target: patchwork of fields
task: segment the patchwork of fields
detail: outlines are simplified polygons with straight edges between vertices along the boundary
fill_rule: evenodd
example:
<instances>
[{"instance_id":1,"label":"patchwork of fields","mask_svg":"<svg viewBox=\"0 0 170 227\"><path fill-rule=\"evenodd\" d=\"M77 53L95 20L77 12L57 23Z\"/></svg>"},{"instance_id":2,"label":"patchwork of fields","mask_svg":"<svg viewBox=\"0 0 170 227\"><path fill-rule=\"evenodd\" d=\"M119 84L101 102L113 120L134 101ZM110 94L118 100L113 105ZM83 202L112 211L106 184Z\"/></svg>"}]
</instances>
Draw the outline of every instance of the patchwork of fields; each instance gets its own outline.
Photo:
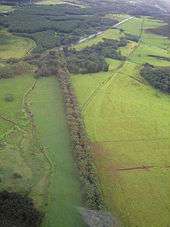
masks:
<instances>
[{"instance_id":1,"label":"patchwork of fields","mask_svg":"<svg viewBox=\"0 0 170 227\"><path fill-rule=\"evenodd\" d=\"M80 187L79 182L77 179L78 175L75 168L72 155L71 144L68 130L66 125L64 113L63 108L63 100L60 91L59 85L56 78L48 78L46 79L38 80L36 88L32 95L32 104L34 117L41 143L46 147L51 167L50 173L48 181L49 181L48 192L49 192L47 212L45 221L43 227L50 227L54 226L65 227L69 226L72 227L79 227L83 225L79 216L78 212L78 208L81 204Z\"/></svg>"},{"instance_id":2,"label":"patchwork of fields","mask_svg":"<svg viewBox=\"0 0 170 227\"><path fill-rule=\"evenodd\" d=\"M107 30L101 34L84 42L74 45L76 50L80 50L98 43L106 39L112 39L117 40L129 34L139 36L139 42L129 41L127 46L119 48L120 53L128 59L120 61L121 60L106 59L109 65L109 71L91 74L70 75L76 93L86 130L90 143L101 188L107 209L124 227L168 227L170 222L169 212L170 208L170 152L170 96L159 91L150 86L140 75L140 69L144 63L149 63L155 66L170 66L170 40L165 37L149 33L147 29L160 27L163 22L147 17L135 17L116 28ZM82 192L78 173L72 151L73 147L66 122L64 104L64 100L56 77L52 76L36 78L31 69L29 73L12 78L0 79L0 190L14 191L30 196L34 201L37 208L45 214L42 227L85 227L78 208L83 207L82 200ZM36 45L32 39L21 37L8 32L6 28L0 28L0 67L10 66L30 54ZM115 18L119 21L126 19L130 15L120 14L107 14L105 18ZM42 0L36 4L59 4L64 1L56 0ZM0 13L12 11L13 7L0 5ZM94 193L94 185L90 184L88 189ZM74 5L79 5L79 1L75 0ZM71 103L67 103L72 107L77 103ZM80 141L80 148L85 149ZM50 57L54 55L52 50ZM92 179L87 176L88 181Z\"/></svg>"},{"instance_id":3,"label":"patchwork of fields","mask_svg":"<svg viewBox=\"0 0 170 227\"><path fill-rule=\"evenodd\" d=\"M1 183L0 188L2 190L16 191L22 193L28 192L29 196L33 198L38 208L43 211L47 211L44 221L44 226L53 227L55 222L58 227L68 226L79 227L83 225L78 212L78 207L81 206L81 200L79 182L77 179L77 175L71 152L71 146L68 131L64 117L62 98L60 92L56 78L52 77L36 81L32 75L25 75L13 79L1 80L0 85L1 94L0 95L0 133L1 137L0 148L0 153L1 157L0 164L1 165L0 174ZM9 102L4 98L9 94L13 96L13 101Z\"/></svg>"},{"instance_id":4,"label":"patchwork of fields","mask_svg":"<svg viewBox=\"0 0 170 227\"><path fill-rule=\"evenodd\" d=\"M0 28L0 44L1 42L0 49L0 60L6 60L12 58L17 58L15 59L21 58L25 56L31 52L31 51L36 45L34 41L28 38L21 37L13 35L2 28Z\"/></svg>"},{"instance_id":5,"label":"patchwork of fields","mask_svg":"<svg viewBox=\"0 0 170 227\"><path fill-rule=\"evenodd\" d=\"M155 227L168 226L170 222L169 212L170 206L169 182L170 172L169 168L170 162L170 157L169 153L170 145L170 100L169 96L154 89L140 78L139 71L143 63L151 63L157 66L170 66L170 62L159 59L149 55L166 57L170 57L170 43L167 38L147 33L146 29L154 27L160 26L161 22L146 18L135 18L120 27L128 33L138 35L142 32L141 40L138 45L132 42L126 47L121 50L124 55L128 56L128 60L123 64L117 61L110 61L110 71L105 73L72 76L72 81L74 85L86 127L87 133L92 142L92 147L100 181L106 203L112 214L119 218L123 226ZM83 42L84 47L90 43ZM94 38L93 42L97 42L97 38ZM109 37L114 39L114 36Z\"/></svg>"}]
</instances>

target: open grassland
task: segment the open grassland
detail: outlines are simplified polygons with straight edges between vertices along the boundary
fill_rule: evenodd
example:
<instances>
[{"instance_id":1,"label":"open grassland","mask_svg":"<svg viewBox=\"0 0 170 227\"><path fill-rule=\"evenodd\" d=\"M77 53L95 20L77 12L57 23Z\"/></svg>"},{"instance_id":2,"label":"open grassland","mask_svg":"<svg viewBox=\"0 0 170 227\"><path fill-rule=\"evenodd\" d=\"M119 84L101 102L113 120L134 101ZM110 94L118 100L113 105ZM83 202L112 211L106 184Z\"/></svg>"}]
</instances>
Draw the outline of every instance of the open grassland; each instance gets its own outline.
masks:
<instances>
[{"instance_id":1,"label":"open grassland","mask_svg":"<svg viewBox=\"0 0 170 227\"><path fill-rule=\"evenodd\" d=\"M0 13L5 13L13 11L13 7L12 6L4 5L0 4Z\"/></svg>"},{"instance_id":2,"label":"open grassland","mask_svg":"<svg viewBox=\"0 0 170 227\"><path fill-rule=\"evenodd\" d=\"M129 15L125 14L108 14L105 16L106 18L117 19L119 21L121 21L125 19L129 18Z\"/></svg>"},{"instance_id":3,"label":"open grassland","mask_svg":"<svg viewBox=\"0 0 170 227\"><path fill-rule=\"evenodd\" d=\"M46 209L46 216L45 221L43 227L51 227L55 226L62 227L79 227L83 226L80 217L78 213L78 207L81 206L80 197L80 186L76 176L78 176L76 172L75 167L72 156L72 152L68 130L66 125L63 107L63 100L60 91L59 85L56 78L52 77L50 78L42 79L38 80L37 85L32 95L32 105L35 122L36 123L40 141L46 149L47 155L50 162L51 168L49 177L48 198L48 205Z\"/></svg>"},{"instance_id":4,"label":"open grassland","mask_svg":"<svg viewBox=\"0 0 170 227\"><path fill-rule=\"evenodd\" d=\"M1 157L0 164L0 178L1 182L0 189L15 191L22 193L26 193L33 198L38 208L44 212L46 212L46 216L44 220L44 227L51 227L56 224L59 227L79 227L83 226L78 212L78 208L81 204L80 186L77 179L77 175L72 156L72 152L69 135L66 124L63 109L62 98L56 78L52 77L36 81L31 74L23 76L19 76L13 79L0 80L0 88L1 92L0 97L0 153ZM11 94L13 97L13 101L5 101L6 94Z\"/></svg>"},{"instance_id":5,"label":"open grassland","mask_svg":"<svg viewBox=\"0 0 170 227\"><path fill-rule=\"evenodd\" d=\"M74 45L75 49L78 50L88 47L92 46L93 45L103 41L104 37L106 39L119 39L121 35L121 32L117 29L107 29L106 31L101 34L96 36L96 37L91 38L84 42L82 42L78 44Z\"/></svg>"},{"instance_id":6,"label":"open grassland","mask_svg":"<svg viewBox=\"0 0 170 227\"><path fill-rule=\"evenodd\" d=\"M6 60L12 58L21 58L25 56L30 53L30 52L35 46L36 45L34 41L28 38L25 38L13 35L5 30L6 29L0 29L0 44L1 42L0 49L0 60Z\"/></svg>"},{"instance_id":7,"label":"open grassland","mask_svg":"<svg viewBox=\"0 0 170 227\"><path fill-rule=\"evenodd\" d=\"M44 199L46 192L47 186L42 185L42 180L46 175L49 169L49 165L44 155L41 150L41 147L37 139L35 130L32 124L27 107L29 103L27 95L28 90L32 87L35 81L31 75L24 75L26 76L21 76L14 79L2 80L0 82L0 91L1 89L0 99L0 154L1 158L0 163L0 181L1 179L0 189L3 190L16 191L22 193L28 193L31 197L35 199L36 206L43 210L44 204ZM11 94L13 97L13 101L5 101L6 94Z\"/></svg>"},{"instance_id":8,"label":"open grassland","mask_svg":"<svg viewBox=\"0 0 170 227\"><path fill-rule=\"evenodd\" d=\"M63 4L67 4L75 6L79 6L79 7L83 8L86 7L82 4L79 4L81 3L77 0L70 1L58 0L42 0L38 1L34 4L41 5L50 5Z\"/></svg>"},{"instance_id":9,"label":"open grassland","mask_svg":"<svg viewBox=\"0 0 170 227\"><path fill-rule=\"evenodd\" d=\"M169 212L170 206L169 177L170 179L170 156L169 152L170 146L170 97L154 89L141 79L139 73L142 64L147 62L159 66L170 66L170 62L151 57L148 55L154 55L170 57L168 49L170 43L168 39L153 35L146 32L145 29L159 26L161 22L146 18L136 18L120 26L128 33L139 35L142 27L144 28L141 40L139 44L132 43L122 50L125 55L129 56L127 61L121 65L117 62L111 61L110 71L106 73L102 73L73 76L72 79L79 101L87 132L91 140L97 167L105 200L113 215L117 216L121 220L122 226L131 227L153 227L168 226L170 222Z\"/></svg>"},{"instance_id":10,"label":"open grassland","mask_svg":"<svg viewBox=\"0 0 170 227\"><path fill-rule=\"evenodd\" d=\"M14 121L19 124L21 123L20 121L23 116L22 108L22 104L24 92L26 92L33 82L33 78L29 76L20 77L22 76L16 78L5 80L1 80L0 83L0 91L1 89L0 96L0 115L1 115ZM10 122L5 122L4 120L0 119L0 126L1 138L3 133L4 133L11 128L11 124L8 123ZM11 94L13 97L15 99L11 102L7 102L5 99L5 97L9 94Z\"/></svg>"}]
</instances>

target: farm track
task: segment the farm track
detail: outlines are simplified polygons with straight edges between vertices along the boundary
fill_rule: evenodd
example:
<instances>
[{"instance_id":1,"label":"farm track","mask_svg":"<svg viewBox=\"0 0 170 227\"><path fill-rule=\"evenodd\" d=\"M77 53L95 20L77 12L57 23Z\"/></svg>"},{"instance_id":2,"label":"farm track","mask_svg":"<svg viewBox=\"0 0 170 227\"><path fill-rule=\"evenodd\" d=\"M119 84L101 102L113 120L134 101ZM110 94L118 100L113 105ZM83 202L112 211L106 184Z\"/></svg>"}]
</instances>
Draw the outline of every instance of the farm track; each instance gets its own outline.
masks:
<instances>
[{"instance_id":1,"label":"farm track","mask_svg":"<svg viewBox=\"0 0 170 227\"><path fill-rule=\"evenodd\" d=\"M32 136L36 139L38 144L39 144L39 140L37 134L36 126L34 122L34 119L33 114L31 110L30 104L29 97L33 91L36 87L37 83L37 80L35 80L31 86L26 92L23 97L22 104L22 109L25 113L31 124L32 132ZM42 146L40 146L40 149L43 154L44 154L45 158L49 164L52 169L53 167L53 163L50 159L47 154L47 148L46 148Z\"/></svg>"},{"instance_id":2,"label":"farm track","mask_svg":"<svg viewBox=\"0 0 170 227\"><path fill-rule=\"evenodd\" d=\"M105 85L108 85L107 87L109 87L109 81L110 83L114 77L115 78L119 73L120 73L122 69L132 56L136 50L140 47L140 44L142 40L143 28L144 22L145 20L143 19L141 23L140 35L139 33L140 38L138 42L138 45L135 46L128 56L126 60L121 63L117 68L115 73L114 73L108 78L104 81L100 85L96 87L90 95L82 106L81 111L83 113L85 112L88 106L93 100L97 95L98 91L102 89Z\"/></svg>"}]
</instances>

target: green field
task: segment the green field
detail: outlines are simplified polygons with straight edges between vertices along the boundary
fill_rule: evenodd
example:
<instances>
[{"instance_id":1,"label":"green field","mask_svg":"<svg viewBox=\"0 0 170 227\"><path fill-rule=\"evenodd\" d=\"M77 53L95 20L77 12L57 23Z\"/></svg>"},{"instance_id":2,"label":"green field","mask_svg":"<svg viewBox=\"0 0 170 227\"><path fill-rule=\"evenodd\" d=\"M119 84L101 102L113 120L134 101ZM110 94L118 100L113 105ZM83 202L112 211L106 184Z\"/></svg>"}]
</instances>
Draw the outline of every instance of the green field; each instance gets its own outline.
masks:
<instances>
[{"instance_id":1,"label":"green field","mask_svg":"<svg viewBox=\"0 0 170 227\"><path fill-rule=\"evenodd\" d=\"M84 8L84 5L82 4L77 0L68 1L60 0L42 0L38 1L34 4L41 5L49 5L64 4L68 4L81 7Z\"/></svg>"},{"instance_id":2,"label":"green field","mask_svg":"<svg viewBox=\"0 0 170 227\"><path fill-rule=\"evenodd\" d=\"M89 47L102 41L103 41L104 38L109 39L118 39L121 35L120 31L117 29L109 29L107 30L103 33L102 34L97 36L93 38L88 39L86 42L84 42L74 45L75 49L78 50L88 47Z\"/></svg>"},{"instance_id":3,"label":"green field","mask_svg":"<svg viewBox=\"0 0 170 227\"><path fill-rule=\"evenodd\" d=\"M31 51L35 46L36 45L34 41L28 38L25 38L13 35L5 30L0 28L0 39L1 43L0 48L0 60L6 60L12 58L21 58L25 56L31 52Z\"/></svg>"},{"instance_id":4,"label":"green field","mask_svg":"<svg viewBox=\"0 0 170 227\"><path fill-rule=\"evenodd\" d=\"M12 6L4 5L0 4L0 13L5 13L13 11L13 7Z\"/></svg>"},{"instance_id":5,"label":"green field","mask_svg":"<svg viewBox=\"0 0 170 227\"><path fill-rule=\"evenodd\" d=\"M0 176L1 182L0 189L3 189L11 191L16 191L22 193L28 192L35 200L37 207L43 210L44 204L44 198L46 191L43 191L44 187L42 188L40 184L41 180L48 172L49 166L44 155L40 150L40 146L35 135L35 131L32 126L31 122L25 107L29 103L25 95L35 81L31 75L26 75L21 77L21 76L14 79L2 80L0 82L0 88L1 92L0 99L0 136L1 134L0 143L0 153L1 157L0 164ZM13 95L13 101L9 102L4 100L7 94Z\"/></svg>"},{"instance_id":6,"label":"green field","mask_svg":"<svg viewBox=\"0 0 170 227\"><path fill-rule=\"evenodd\" d=\"M46 216L45 221L43 227L51 227L55 226L62 227L79 227L83 226L80 218L78 212L78 207L81 206L80 191L79 183L77 179L78 178L73 160L71 147L69 135L65 120L63 108L63 102L58 83L55 77L50 78L38 80L37 86L32 95L32 105L34 117L41 143L45 146L48 154L48 157L51 163L51 174L49 175L48 200L48 204Z\"/></svg>"},{"instance_id":7,"label":"green field","mask_svg":"<svg viewBox=\"0 0 170 227\"><path fill-rule=\"evenodd\" d=\"M72 152L69 135L64 116L62 99L57 81L54 77L38 80L34 89L31 93L27 93L36 81L31 74L23 76L19 76L13 79L1 80L0 85L1 94L0 95L0 153L1 157L0 164L0 178L1 182L0 189L15 191L22 193L29 192L28 194L33 198L37 207L44 212L46 211L46 215L44 221L44 227L51 227L55 224L59 227L79 227L83 226L78 211L78 207L81 206L81 198L78 178L72 156ZM14 99L10 102L5 100L6 94L11 94ZM32 113L30 116L30 110Z\"/></svg>"},{"instance_id":8,"label":"green field","mask_svg":"<svg viewBox=\"0 0 170 227\"><path fill-rule=\"evenodd\" d=\"M170 43L168 39L148 33L144 30L139 45L131 43L125 49L121 50L124 55L129 56L122 68L116 70L119 62L110 61L110 72L104 73L72 76L72 81L74 85L86 127L87 133L91 140L98 174L106 203L114 216L118 217L123 226L130 227L160 227L169 226L170 220L169 212L170 206L169 180L170 174L170 156L169 152L170 144L170 97L154 89L145 82L140 79L139 72L142 64L147 62L159 66L170 66L170 62L161 60L148 56L150 54L169 57L170 55L169 49ZM162 23L148 18L136 18L122 25L122 28L128 33L140 35L142 23L144 29L158 26Z\"/></svg>"}]
</instances>

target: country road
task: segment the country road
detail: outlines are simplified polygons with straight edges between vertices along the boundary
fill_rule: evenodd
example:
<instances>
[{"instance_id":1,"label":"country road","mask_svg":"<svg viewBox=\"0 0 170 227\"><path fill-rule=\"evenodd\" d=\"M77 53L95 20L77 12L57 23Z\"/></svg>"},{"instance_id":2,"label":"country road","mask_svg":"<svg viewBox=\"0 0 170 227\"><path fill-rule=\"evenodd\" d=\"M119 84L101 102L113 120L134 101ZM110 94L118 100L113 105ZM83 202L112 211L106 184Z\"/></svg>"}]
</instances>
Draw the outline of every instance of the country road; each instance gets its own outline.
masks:
<instances>
[{"instance_id":1,"label":"country road","mask_svg":"<svg viewBox=\"0 0 170 227\"><path fill-rule=\"evenodd\" d=\"M81 38L78 42L79 44L84 42L99 35L103 34L105 31L104 29L104 31L100 31L96 33L92 34L87 37ZM134 18L134 16L130 16L132 17L127 18L112 26L111 28L116 28L120 25Z\"/></svg>"}]
</instances>

